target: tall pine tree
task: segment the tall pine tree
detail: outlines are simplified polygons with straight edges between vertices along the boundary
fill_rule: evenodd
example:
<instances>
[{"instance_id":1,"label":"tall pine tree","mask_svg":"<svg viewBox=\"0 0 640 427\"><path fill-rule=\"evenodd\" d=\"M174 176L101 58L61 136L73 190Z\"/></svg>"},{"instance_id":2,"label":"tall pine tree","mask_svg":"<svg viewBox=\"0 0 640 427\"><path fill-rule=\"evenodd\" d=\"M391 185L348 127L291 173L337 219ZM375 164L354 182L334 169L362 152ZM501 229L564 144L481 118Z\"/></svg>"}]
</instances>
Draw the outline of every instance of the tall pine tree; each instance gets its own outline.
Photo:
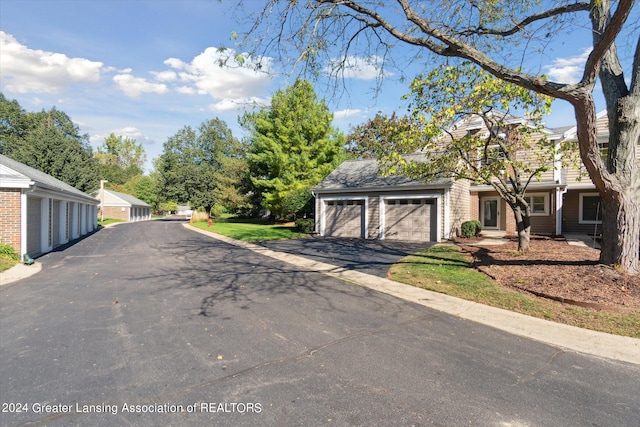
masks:
<instances>
[{"instance_id":1,"label":"tall pine tree","mask_svg":"<svg viewBox=\"0 0 640 427\"><path fill-rule=\"evenodd\" d=\"M261 204L275 215L284 218L294 218L303 214L309 209L311 198L310 188L317 184L336 167L344 157L345 136L330 125L333 117L324 101L317 98L312 84L307 81L298 79L293 86L277 91L272 98L271 106L252 113L246 113L240 120L241 125L250 132L250 144L248 158L251 180L255 192L261 196Z\"/></svg>"}]
</instances>

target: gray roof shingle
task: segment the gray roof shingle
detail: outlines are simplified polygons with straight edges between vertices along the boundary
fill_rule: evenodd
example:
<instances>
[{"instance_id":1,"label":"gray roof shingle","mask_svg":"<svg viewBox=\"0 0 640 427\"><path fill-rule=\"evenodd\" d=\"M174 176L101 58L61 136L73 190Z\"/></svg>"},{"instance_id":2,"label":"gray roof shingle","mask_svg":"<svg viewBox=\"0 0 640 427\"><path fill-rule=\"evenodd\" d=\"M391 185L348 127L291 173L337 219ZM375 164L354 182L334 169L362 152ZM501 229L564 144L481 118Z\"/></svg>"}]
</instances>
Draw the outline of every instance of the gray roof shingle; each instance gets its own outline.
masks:
<instances>
[{"instance_id":1,"label":"gray roof shingle","mask_svg":"<svg viewBox=\"0 0 640 427\"><path fill-rule=\"evenodd\" d=\"M138 207L142 206L143 207L151 207L147 203L133 196L128 194L105 189L104 191L110 193L115 196L123 200L128 203L132 206Z\"/></svg>"},{"instance_id":2,"label":"gray roof shingle","mask_svg":"<svg viewBox=\"0 0 640 427\"><path fill-rule=\"evenodd\" d=\"M452 181L449 179L439 178L425 184L425 181L410 178L404 175L382 176L377 173L379 169L376 160L349 160L344 162L330 174L320 183L312 189L315 192L366 191L385 191L407 189L439 188L451 186Z\"/></svg>"},{"instance_id":3,"label":"gray roof shingle","mask_svg":"<svg viewBox=\"0 0 640 427\"><path fill-rule=\"evenodd\" d=\"M1 164L25 176L34 182L37 187L52 190L74 196L97 204L99 202L96 199L66 183L43 172L0 154L0 164Z\"/></svg>"}]
</instances>

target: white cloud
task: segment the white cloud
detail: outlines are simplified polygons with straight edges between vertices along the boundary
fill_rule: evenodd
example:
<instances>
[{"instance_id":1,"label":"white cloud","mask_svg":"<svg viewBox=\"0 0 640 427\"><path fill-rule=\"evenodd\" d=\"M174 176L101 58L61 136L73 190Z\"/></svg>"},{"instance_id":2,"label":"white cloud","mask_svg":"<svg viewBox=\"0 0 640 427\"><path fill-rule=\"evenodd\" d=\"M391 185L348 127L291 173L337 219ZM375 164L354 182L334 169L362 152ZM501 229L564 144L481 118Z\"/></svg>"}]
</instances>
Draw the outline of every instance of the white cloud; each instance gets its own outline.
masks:
<instances>
[{"instance_id":1,"label":"white cloud","mask_svg":"<svg viewBox=\"0 0 640 427\"><path fill-rule=\"evenodd\" d=\"M336 111L333 114L335 119L343 119L360 115L363 111L359 109L346 109L342 110Z\"/></svg>"},{"instance_id":2,"label":"white cloud","mask_svg":"<svg viewBox=\"0 0 640 427\"><path fill-rule=\"evenodd\" d=\"M0 31L0 73L3 90L16 93L58 93L71 84L85 82L94 83L99 81L103 63L81 58L70 58L63 54L31 49L20 43L10 34Z\"/></svg>"},{"instance_id":3,"label":"white cloud","mask_svg":"<svg viewBox=\"0 0 640 427\"><path fill-rule=\"evenodd\" d=\"M177 75L175 72L171 71L164 71L160 72L151 72L151 74L155 76L156 80L160 81L161 82L169 82L177 80Z\"/></svg>"},{"instance_id":4,"label":"white cloud","mask_svg":"<svg viewBox=\"0 0 640 427\"><path fill-rule=\"evenodd\" d=\"M210 105L209 108L211 111L216 112L231 111L244 109L248 107L261 106L265 106L270 103L270 99L254 97L243 99L224 99L216 103Z\"/></svg>"},{"instance_id":5,"label":"white cloud","mask_svg":"<svg viewBox=\"0 0 640 427\"><path fill-rule=\"evenodd\" d=\"M378 56L362 57L349 55L345 58L333 58L325 68L325 72L330 75L345 78L350 78L362 80L373 80L382 77L388 77L393 74L388 72L383 72L382 67L383 62L382 58Z\"/></svg>"},{"instance_id":6,"label":"white cloud","mask_svg":"<svg viewBox=\"0 0 640 427\"><path fill-rule=\"evenodd\" d=\"M183 84L175 89L179 92L185 94L193 94L208 95L215 99L224 100L232 100L238 102L244 102L257 94L263 93L267 88L271 80L268 73L271 63L270 59L262 58L261 71L257 71L259 61L246 60L243 67L235 58L236 52L230 49L223 51L213 47L208 47L205 51L198 55L189 63L176 58L169 58L163 62L173 70L168 72L180 71L177 74L178 81Z\"/></svg>"},{"instance_id":7,"label":"white cloud","mask_svg":"<svg viewBox=\"0 0 640 427\"><path fill-rule=\"evenodd\" d=\"M114 76L113 80L121 91L127 96L135 98L138 97L143 93L149 93L164 94L168 92L168 87L164 84L156 83L152 83L143 78L135 77L130 74L121 74Z\"/></svg>"},{"instance_id":8,"label":"white cloud","mask_svg":"<svg viewBox=\"0 0 640 427\"><path fill-rule=\"evenodd\" d=\"M548 71L547 73L550 79L557 82L573 84L579 82L582 76L581 74L584 68L584 65L591 51L591 48L585 48L580 54L572 57L564 58L556 58L551 65L546 67Z\"/></svg>"}]
</instances>

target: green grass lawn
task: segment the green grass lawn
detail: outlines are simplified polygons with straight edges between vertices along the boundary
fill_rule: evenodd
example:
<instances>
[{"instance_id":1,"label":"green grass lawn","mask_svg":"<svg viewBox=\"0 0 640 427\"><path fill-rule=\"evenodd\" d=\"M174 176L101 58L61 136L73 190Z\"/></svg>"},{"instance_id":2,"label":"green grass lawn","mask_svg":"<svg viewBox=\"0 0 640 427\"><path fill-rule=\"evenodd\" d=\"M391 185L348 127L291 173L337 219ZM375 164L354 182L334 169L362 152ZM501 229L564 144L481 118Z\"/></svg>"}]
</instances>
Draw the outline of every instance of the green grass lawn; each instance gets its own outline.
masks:
<instances>
[{"instance_id":1,"label":"green grass lawn","mask_svg":"<svg viewBox=\"0 0 640 427\"><path fill-rule=\"evenodd\" d=\"M470 260L454 246L437 245L430 249L404 258L390 269L389 276L392 280L418 287L532 316L580 327L615 334L640 338L640 312L617 313L586 309L530 296L498 286L486 276L470 267Z\"/></svg>"},{"instance_id":2,"label":"green grass lawn","mask_svg":"<svg viewBox=\"0 0 640 427\"><path fill-rule=\"evenodd\" d=\"M19 262L17 258L15 258L3 255L0 255L0 272L3 271L8 270Z\"/></svg>"},{"instance_id":3,"label":"green grass lawn","mask_svg":"<svg viewBox=\"0 0 640 427\"><path fill-rule=\"evenodd\" d=\"M197 222L190 224L198 228L216 233L239 240L246 241L260 241L301 238L310 236L307 234L297 232L294 226L289 225L271 224L267 224L261 221L228 219L230 220L214 221L210 228L207 222Z\"/></svg>"}]
</instances>

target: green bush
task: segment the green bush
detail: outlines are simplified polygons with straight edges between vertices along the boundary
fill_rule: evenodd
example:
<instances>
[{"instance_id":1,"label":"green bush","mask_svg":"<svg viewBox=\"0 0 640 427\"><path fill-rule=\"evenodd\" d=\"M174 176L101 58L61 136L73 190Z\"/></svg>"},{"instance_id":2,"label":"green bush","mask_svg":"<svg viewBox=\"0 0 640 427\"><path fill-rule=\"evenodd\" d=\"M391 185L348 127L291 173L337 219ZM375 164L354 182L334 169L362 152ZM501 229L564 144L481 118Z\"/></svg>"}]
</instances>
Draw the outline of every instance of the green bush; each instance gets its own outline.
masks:
<instances>
[{"instance_id":1,"label":"green bush","mask_svg":"<svg viewBox=\"0 0 640 427\"><path fill-rule=\"evenodd\" d=\"M7 244L0 244L0 256L2 256L6 257L10 259L18 260L19 258L18 254L17 253L13 248L13 247Z\"/></svg>"},{"instance_id":2,"label":"green bush","mask_svg":"<svg viewBox=\"0 0 640 427\"><path fill-rule=\"evenodd\" d=\"M468 238L477 236L481 230L481 225L479 221L475 220L466 221L461 224L461 236Z\"/></svg>"},{"instance_id":3,"label":"green bush","mask_svg":"<svg viewBox=\"0 0 640 427\"><path fill-rule=\"evenodd\" d=\"M303 218L305 219L300 219L295 221L295 225L298 232L305 233L311 233L313 232L315 227L315 223L314 219L310 218Z\"/></svg>"}]
</instances>

